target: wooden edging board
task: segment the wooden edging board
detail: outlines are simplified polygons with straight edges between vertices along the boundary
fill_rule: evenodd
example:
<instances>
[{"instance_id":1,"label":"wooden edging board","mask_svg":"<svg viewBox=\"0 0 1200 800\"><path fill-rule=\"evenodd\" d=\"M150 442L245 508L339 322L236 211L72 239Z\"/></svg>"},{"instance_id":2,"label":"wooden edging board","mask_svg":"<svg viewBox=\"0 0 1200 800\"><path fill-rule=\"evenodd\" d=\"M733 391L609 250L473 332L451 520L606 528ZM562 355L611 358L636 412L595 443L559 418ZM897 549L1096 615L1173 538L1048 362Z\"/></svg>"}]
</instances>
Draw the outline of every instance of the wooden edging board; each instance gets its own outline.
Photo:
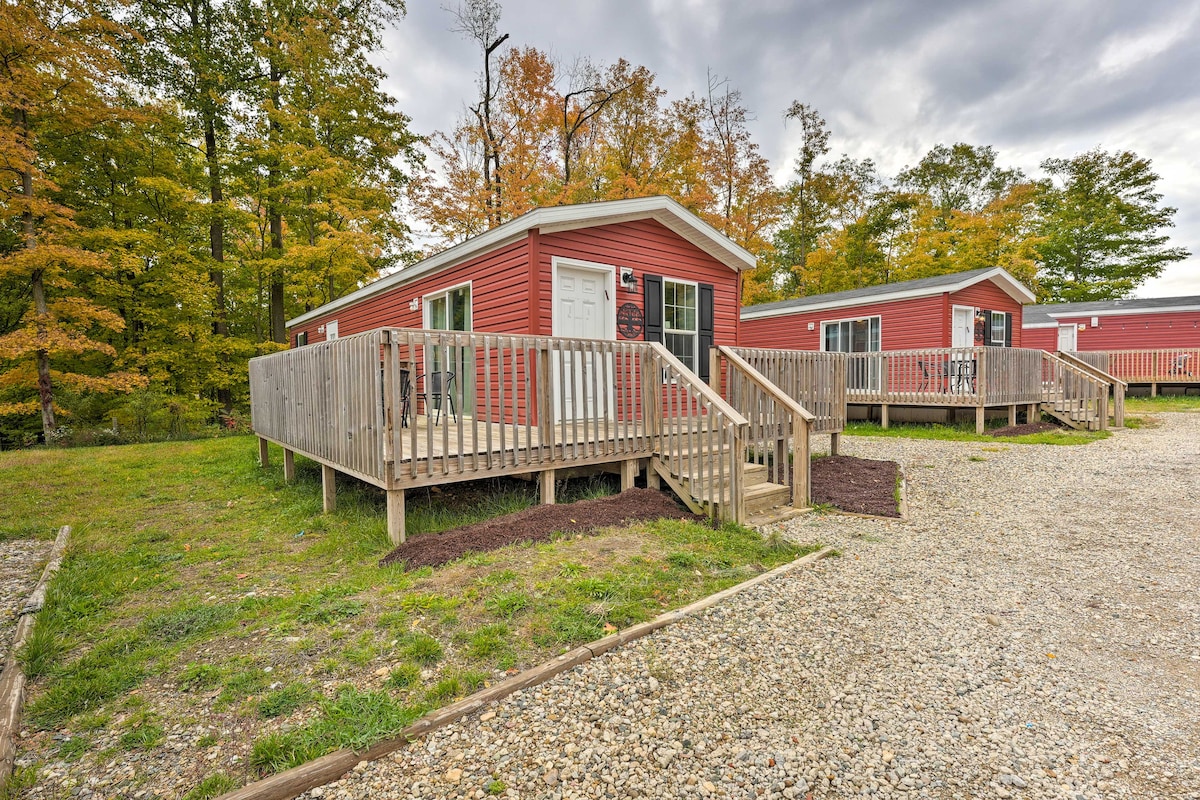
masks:
<instances>
[{"instance_id":1,"label":"wooden edging board","mask_svg":"<svg viewBox=\"0 0 1200 800\"><path fill-rule=\"evenodd\" d=\"M58 570L70 536L70 526L63 526L57 534L47 563L39 580L29 598L19 612L19 620L0 677L0 789L5 788L13 772L15 757L15 737L19 729L23 710L25 677L17 656L18 651L24 644L32 631L36 616L43 606L50 577Z\"/></svg>"},{"instance_id":2,"label":"wooden edging board","mask_svg":"<svg viewBox=\"0 0 1200 800\"><path fill-rule=\"evenodd\" d=\"M619 646L641 638L655 631L707 609L734 595L796 569L812 564L833 552L832 546L819 550L678 609L576 648L427 715L403 730L397 737L382 741L363 751L342 749L220 796L217 800L289 800L310 789L332 782L351 770L360 762L376 760L404 747L417 738L427 735L521 689L540 684L555 676Z\"/></svg>"}]
</instances>

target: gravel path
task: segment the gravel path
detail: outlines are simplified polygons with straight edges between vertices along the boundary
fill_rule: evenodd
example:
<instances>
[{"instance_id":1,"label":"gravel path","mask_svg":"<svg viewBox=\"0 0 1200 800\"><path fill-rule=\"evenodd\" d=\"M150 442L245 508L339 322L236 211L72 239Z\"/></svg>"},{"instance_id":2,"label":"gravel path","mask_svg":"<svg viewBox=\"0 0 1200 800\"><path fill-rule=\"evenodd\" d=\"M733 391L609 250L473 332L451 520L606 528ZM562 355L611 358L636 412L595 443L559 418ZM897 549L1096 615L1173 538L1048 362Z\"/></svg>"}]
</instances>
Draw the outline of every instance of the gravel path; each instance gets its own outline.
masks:
<instances>
[{"instance_id":1,"label":"gravel path","mask_svg":"<svg viewBox=\"0 0 1200 800\"><path fill-rule=\"evenodd\" d=\"M2 670L18 620L18 615L37 583L53 545L53 541L22 540L0 541L0 670Z\"/></svg>"},{"instance_id":2,"label":"gravel path","mask_svg":"<svg viewBox=\"0 0 1200 800\"><path fill-rule=\"evenodd\" d=\"M381 762L361 765L342 780L309 794L329 798L485 797L490 792L509 797L837 797L859 795L948 798L1200 797L1200 414L1164 414L1162 427L1125 431L1083 448L845 438L847 455L899 460L908 478L910 523L812 515L788 523L788 536L836 544L844 555L746 592L710 611L512 697Z\"/></svg>"}]
</instances>

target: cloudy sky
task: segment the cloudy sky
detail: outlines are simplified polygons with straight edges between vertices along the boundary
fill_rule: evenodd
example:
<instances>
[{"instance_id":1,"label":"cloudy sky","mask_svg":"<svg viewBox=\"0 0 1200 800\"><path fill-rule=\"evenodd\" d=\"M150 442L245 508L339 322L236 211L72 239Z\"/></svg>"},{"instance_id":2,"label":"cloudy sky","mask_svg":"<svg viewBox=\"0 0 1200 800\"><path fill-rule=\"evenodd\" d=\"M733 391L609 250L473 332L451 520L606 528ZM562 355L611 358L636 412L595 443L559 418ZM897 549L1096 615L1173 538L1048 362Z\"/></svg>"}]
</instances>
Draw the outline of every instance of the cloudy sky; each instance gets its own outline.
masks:
<instances>
[{"instance_id":1,"label":"cloudy sky","mask_svg":"<svg viewBox=\"0 0 1200 800\"><path fill-rule=\"evenodd\" d=\"M794 99L816 107L831 128L831 154L873 159L888 176L917 161L937 142L994 146L1002 163L1039 176L1038 164L1047 157L1068 157L1091 148L1128 149L1152 160L1166 204L1178 208L1171 242L1195 253L1140 289L1139 296L1200 295L1200 36L1200 1L1191 0L744 0L502 0L501 29L515 46L535 46L567 64L580 55L605 65L621 57L651 69L671 99L705 90L707 70L728 78L755 116L751 131L782 182L788 177L799 131L784 125L782 112ZM450 30L453 19L437 0L409 0L408 17L387 35L381 65L389 76L388 87L421 134L450 128L473 93L480 58L474 44Z\"/></svg>"}]
</instances>

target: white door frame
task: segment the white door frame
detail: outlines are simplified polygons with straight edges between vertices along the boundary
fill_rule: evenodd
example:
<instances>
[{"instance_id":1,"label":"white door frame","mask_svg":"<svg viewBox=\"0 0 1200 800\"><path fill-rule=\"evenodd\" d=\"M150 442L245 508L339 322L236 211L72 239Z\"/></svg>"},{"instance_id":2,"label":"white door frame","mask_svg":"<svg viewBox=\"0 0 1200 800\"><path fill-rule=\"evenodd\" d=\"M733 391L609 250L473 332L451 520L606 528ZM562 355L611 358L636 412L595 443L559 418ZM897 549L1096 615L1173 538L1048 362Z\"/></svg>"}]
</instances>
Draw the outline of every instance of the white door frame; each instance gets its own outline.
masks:
<instances>
[{"instance_id":1,"label":"white door frame","mask_svg":"<svg viewBox=\"0 0 1200 800\"><path fill-rule=\"evenodd\" d=\"M1075 323L1070 324L1059 324L1057 330L1056 346L1058 351L1075 352L1078 348L1078 329ZM1071 348L1065 348L1061 347L1064 330L1070 330L1070 334Z\"/></svg>"},{"instance_id":2,"label":"white door frame","mask_svg":"<svg viewBox=\"0 0 1200 800\"><path fill-rule=\"evenodd\" d=\"M551 260L552 276L552 336L561 336L558 312L559 289L557 280L560 266L575 269L606 273L605 288L610 308L605 320L605 331L601 339L616 340L616 266L612 265L558 256L553 256Z\"/></svg>"},{"instance_id":3,"label":"white door frame","mask_svg":"<svg viewBox=\"0 0 1200 800\"><path fill-rule=\"evenodd\" d=\"M604 288L608 309L603 319L604 329L601 339L608 340L616 340L616 266L571 258L552 256L551 262L552 282L552 336L562 336L561 323L558 312L560 299L558 280L560 267L583 271L589 271L604 274ZM561 371L558 359L554 359L552 367L554 394L557 399L555 405L555 421L569 419L566 407L566 394L563 390ZM615 387L610 385L603 388L608 392L609 397L607 405L610 415L614 413ZM611 375L613 367L611 360L609 370Z\"/></svg>"},{"instance_id":4,"label":"white door frame","mask_svg":"<svg viewBox=\"0 0 1200 800\"><path fill-rule=\"evenodd\" d=\"M952 308L952 314L951 325L952 329L951 344L952 347L973 347L975 343L974 336L975 308L971 306L954 305ZM957 323L957 318L960 312L965 312L969 315L970 323L969 330L970 334L969 341L965 344L957 344L955 343L959 330Z\"/></svg>"}]
</instances>

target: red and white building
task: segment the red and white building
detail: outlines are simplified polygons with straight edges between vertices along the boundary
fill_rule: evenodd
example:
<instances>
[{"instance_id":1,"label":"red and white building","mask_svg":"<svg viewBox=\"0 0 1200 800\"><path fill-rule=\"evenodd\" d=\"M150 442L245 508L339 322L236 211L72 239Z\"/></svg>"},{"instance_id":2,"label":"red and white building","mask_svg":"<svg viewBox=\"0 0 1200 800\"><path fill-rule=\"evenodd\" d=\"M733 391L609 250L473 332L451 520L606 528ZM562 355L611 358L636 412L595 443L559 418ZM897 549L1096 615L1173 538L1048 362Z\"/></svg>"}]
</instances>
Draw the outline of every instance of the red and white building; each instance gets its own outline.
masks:
<instances>
[{"instance_id":1,"label":"red and white building","mask_svg":"<svg viewBox=\"0 0 1200 800\"><path fill-rule=\"evenodd\" d=\"M1038 305L1026 308L1023 323L1023 339L1027 346L1053 351L1098 351L1200 348L1200 296L1153 298Z\"/></svg>"},{"instance_id":2,"label":"red and white building","mask_svg":"<svg viewBox=\"0 0 1200 800\"><path fill-rule=\"evenodd\" d=\"M398 327L662 342L692 370L706 378L710 345L737 343L739 336L740 272L756 265L752 255L672 199L660 196L586 204L539 208L288 321L288 329L294 347L382 327Z\"/></svg>"},{"instance_id":3,"label":"red and white building","mask_svg":"<svg viewBox=\"0 0 1200 800\"><path fill-rule=\"evenodd\" d=\"M1023 340L1023 305L1035 302L1035 294L1001 268L988 268L746 307L742 309L739 346L817 351L866 352L935 348L984 346L1029 347Z\"/></svg>"}]
</instances>

